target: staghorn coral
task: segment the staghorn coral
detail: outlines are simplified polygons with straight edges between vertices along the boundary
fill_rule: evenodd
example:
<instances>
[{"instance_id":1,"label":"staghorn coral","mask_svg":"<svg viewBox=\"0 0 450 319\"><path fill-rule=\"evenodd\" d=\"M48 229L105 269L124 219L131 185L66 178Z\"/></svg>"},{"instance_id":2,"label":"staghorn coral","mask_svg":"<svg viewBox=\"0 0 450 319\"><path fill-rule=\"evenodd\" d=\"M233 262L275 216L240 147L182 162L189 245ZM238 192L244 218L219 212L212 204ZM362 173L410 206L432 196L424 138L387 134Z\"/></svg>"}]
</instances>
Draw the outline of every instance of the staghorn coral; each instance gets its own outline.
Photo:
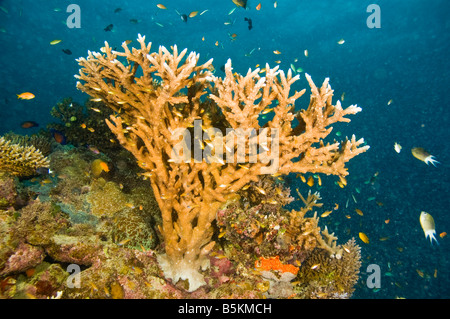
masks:
<instances>
[{"instance_id":1,"label":"staghorn coral","mask_svg":"<svg viewBox=\"0 0 450 319\"><path fill-rule=\"evenodd\" d=\"M6 140L2 137L0 137L0 173L7 172L12 175L15 175L19 177L29 177L37 174L37 169L42 168L47 168L49 165L49 160L41 154L42 153L33 146L21 146L17 144L14 144Z\"/></svg>"},{"instance_id":2,"label":"staghorn coral","mask_svg":"<svg viewBox=\"0 0 450 319\"><path fill-rule=\"evenodd\" d=\"M52 149L52 144L49 137L41 130L38 134L34 134L30 136L26 135L22 135L11 132L6 133L3 137L7 140L11 141L11 143L16 144L23 147L33 146L42 153L43 156L47 156L51 153Z\"/></svg>"},{"instance_id":3,"label":"staghorn coral","mask_svg":"<svg viewBox=\"0 0 450 319\"><path fill-rule=\"evenodd\" d=\"M355 104L343 110L339 101L332 105L333 92L327 78L319 89L306 74L312 92L308 108L295 113L295 103L307 90L291 93L291 86L299 77L266 65L264 78L259 75L260 69L251 70L244 76L233 72L230 59L225 66L224 79L213 76L209 70L212 60L198 66L199 55L192 51L184 60L187 50L179 52L175 45L172 53L161 46L157 52L150 52L152 44L145 44L145 37L138 35L139 48L129 49L126 42L122 44L123 52L113 51L106 41L100 52L89 52L88 57L77 60L81 68L78 77L77 88L89 94L95 102L101 102L116 112L105 121L121 144L134 155L139 166L146 171L162 213L165 254L158 257L167 277L175 281L188 279L190 292L206 284L199 270L209 268L208 255L215 245L211 238L213 233L211 227L220 206L247 184L264 174L313 173L335 174L343 180L348 173L344 164L369 148L354 136L339 143L325 144L324 140L331 132L333 123L350 121L346 116L361 111ZM275 116L261 128L258 122L259 114L273 106ZM197 146L197 152L189 150L192 143ZM234 143L239 138L245 138L243 143ZM213 122L221 112L220 122ZM292 127L295 118L300 124ZM259 152L254 150L257 145L261 146ZM227 163L222 157L227 153Z\"/></svg>"}]
</instances>

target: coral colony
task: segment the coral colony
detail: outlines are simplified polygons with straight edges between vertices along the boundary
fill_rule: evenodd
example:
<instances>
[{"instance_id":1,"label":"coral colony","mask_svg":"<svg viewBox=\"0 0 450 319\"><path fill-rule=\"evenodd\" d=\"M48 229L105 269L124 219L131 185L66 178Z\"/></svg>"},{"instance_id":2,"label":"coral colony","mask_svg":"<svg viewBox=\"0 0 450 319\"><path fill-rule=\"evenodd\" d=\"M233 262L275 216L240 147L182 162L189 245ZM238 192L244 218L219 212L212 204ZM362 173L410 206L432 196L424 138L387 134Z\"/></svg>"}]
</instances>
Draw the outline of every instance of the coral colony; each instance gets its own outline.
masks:
<instances>
[{"instance_id":1,"label":"coral colony","mask_svg":"<svg viewBox=\"0 0 450 319\"><path fill-rule=\"evenodd\" d=\"M106 121L87 123L79 105L73 107L69 99L52 111L67 124L57 128L76 146L60 145L46 158L35 148L25 148L16 156L19 146L0 138L1 203L0 282L1 294L7 297L48 298L52 297L75 298L350 298L358 277L360 265L360 249L353 239L338 245L338 238L326 228L321 229L316 209L322 206L320 194L310 192L304 197L297 189L303 208L290 211L282 208L295 200L280 176L291 173L336 175L342 185L346 185L347 161L369 149L362 139L353 138L331 143L325 141L334 123L351 121L346 117L359 112L360 108L353 105L343 109L339 101L332 105L333 92L326 78L321 87L316 86L309 75L305 75L311 90L309 105L305 109L295 110L306 90L292 92L291 87L300 77L266 65L264 77L260 69L250 70L244 76L233 71L230 59L225 66L223 79L212 74L212 60L198 65L199 54L160 46L157 52L151 52L151 44L139 35L137 48L129 48L127 42L122 43L123 51L113 51L107 42L100 52L89 52L88 57L77 59L80 66L77 88L91 96L88 108ZM114 134L105 138L112 146L99 149L83 142L84 136L106 127ZM28 186L26 195L17 178L32 175L38 167L50 167L52 173L37 185ZM66 284L73 278L63 264L82 266L76 284Z\"/></svg>"}]
</instances>

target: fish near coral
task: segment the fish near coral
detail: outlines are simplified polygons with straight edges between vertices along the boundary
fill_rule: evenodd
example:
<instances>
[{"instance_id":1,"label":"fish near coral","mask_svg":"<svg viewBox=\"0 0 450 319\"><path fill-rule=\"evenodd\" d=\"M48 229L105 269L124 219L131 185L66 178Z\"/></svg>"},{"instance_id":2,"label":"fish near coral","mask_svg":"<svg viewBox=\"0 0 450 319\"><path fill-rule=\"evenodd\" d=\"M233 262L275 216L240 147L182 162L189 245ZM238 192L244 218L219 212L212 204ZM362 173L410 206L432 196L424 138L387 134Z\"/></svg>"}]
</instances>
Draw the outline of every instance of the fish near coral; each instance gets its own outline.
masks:
<instances>
[{"instance_id":1,"label":"fish near coral","mask_svg":"<svg viewBox=\"0 0 450 319\"><path fill-rule=\"evenodd\" d=\"M60 144L63 145L67 144L67 140L66 137L63 132L54 129L50 129L50 132L55 141Z\"/></svg>"},{"instance_id":2,"label":"fish near coral","mask_svg":"<svg viewBox=\"0 0 450 319\"><path fill-rule=\"evenodd\" d=\"M416 147L411 149L412 155L416 158L422 161L428 165L430 163L434 166L436 166L435 163L439 163L439 162L435 160L433 155L429 154L424 148L420 147Z\"/></svg>"},{"instance_id":3,"label":"fish near coral","mask_svg":"<svg viewBox=\"0 0 450 319\"><path fill-rule=\"evenodd\" d=\"M420 215L420 223L423 230L426 238L430 237L430 241L431 245L433 243L433 239L435 240L437 244L439 244L436 238L435 237L436 232L435 231L435 225L434 220L432 216L426 212L422 211Z\"/></svg>"},{"instance_id":4,"label":"fish near coral","mask_svg":"<svg viewBox=\"0 0 450 319\"><path fill-rule=\"evenodd\" d=\"M37 127L40 125L37 122L33 121L25 121L21 123L21 127L26 129L27 128Z\"/></svg>"},{"instance_id":5,"label":"fish near coral","mask_svg":"<svg viewBox=\"0 0 450 319\"><path fill-rule=\"evenodd\" d=\"M97 159L93 161L91 165L91 171L94 177L99 177L103 171L105 172L109 172L109 168L107 163L100 159Z\"/></svg>"}]
</instances>

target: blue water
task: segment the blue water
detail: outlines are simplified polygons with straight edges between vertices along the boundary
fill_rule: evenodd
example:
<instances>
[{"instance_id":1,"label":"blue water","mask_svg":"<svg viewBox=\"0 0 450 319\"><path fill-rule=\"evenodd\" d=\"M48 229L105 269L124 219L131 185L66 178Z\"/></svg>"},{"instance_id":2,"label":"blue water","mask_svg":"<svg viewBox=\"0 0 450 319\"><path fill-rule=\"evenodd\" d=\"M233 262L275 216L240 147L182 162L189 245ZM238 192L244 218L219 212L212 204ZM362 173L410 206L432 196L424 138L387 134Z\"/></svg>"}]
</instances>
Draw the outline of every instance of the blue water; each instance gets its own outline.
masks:
<instances>
[{"instance_id":1,"label":"blue water","mask_svg":"<svg viewBox=\"0 0 450 319\"><path fill-rule=\"evenodd\" d=\"M287 70L292 62L312 76L317 85L327 76L338 98L345 92L344 105L357 104L363 108L363 112L351 117L351 123L336 125L334 132L341 131L342 137L353 134L364 138L371 147L369 151L353 159L348 166L350 174L347 187L342 189L335 184L336 177L322 176L324 187L320 190L325 211L339 204L339 211L320 221L338 235L341 243L363 231L371 239L368 245L357 239L362 248L363 265L353 298L450 298L450 236L438 239L440 246L432 246L425 238L419 223L420 211L427 211L435 218L437 234L450 231L449 201L450 135L450 96L448 92L450 77L450 3L446 0L400 0L396 1L334 0L303 1L278 0L274 9L273 0L249 1L249 9L237 8L232 14L228 14L235 6L231 0L217 1L170 1L166 0L100 1L75 0L67 1L0 0L0 47L0 135L12 130L21 134L36 133L39 128L21 129L20 122L27 120L37 121L41 128L54 120L49 113L52 107L63 98L70 96L82 104L88 97L75 89L74 74L78 73L77 57L86 56L88 50L98 51L106 39L112 47L119 47L124 40L137 38L138 33L146 36L156 50L159 45L174 45L201 53L201 62L213 58L217 70L231 57L235 71L243 73L257 64L264 66L267 61L272 67L276 60L281 60L280 68ZM419 161L411 155L410 149L417 146L426 148L441 163L434 167ZM381 288L373 290L367 287L367 267L370 263L379 265L381 272ZM68 28L65 23L68 16L66 9L73 2L81 7L81 28ZM370 3L377 3L381 10L381 28L367 28L366 20L369 14L366 10ZM289 175L287 179L294 193L296 188L306 192L308 187ZM175 9L182 13L209 11L183 22ZM37 96L32 100L17 100L16 93L31 92ZM308 88L304 75L293 89ZM402 153L396 153L392 147L396 141L403 146ZM379 175L374 183L365 184L377 171ZM249 30L244 17L252 19L253 29ZM156 3L166 4L167 10L157 9ZM57 46L48 43L55 39L63 39ZM115 25L110 33L103 30L110 24ZM364 216L356 215L354 208L362 209ZM301 102L305 108L309 99L302 97ZM64 54L61 49L70 49L73 55ZM237 35L235 41L231 41L228 33ZM262 6L260 12L255 9L260 1ZM244 55L254 49L250 58ZM273 50L279 50L282 54L274 55ZM380 242L379 237L390 237ZM130 19L140 20L136 25ZM336 44L344 38L345 44ZM224 25L229 20L235 24ZM120 6L121 12L113 13Z\"/></svg>"}]
</instances>

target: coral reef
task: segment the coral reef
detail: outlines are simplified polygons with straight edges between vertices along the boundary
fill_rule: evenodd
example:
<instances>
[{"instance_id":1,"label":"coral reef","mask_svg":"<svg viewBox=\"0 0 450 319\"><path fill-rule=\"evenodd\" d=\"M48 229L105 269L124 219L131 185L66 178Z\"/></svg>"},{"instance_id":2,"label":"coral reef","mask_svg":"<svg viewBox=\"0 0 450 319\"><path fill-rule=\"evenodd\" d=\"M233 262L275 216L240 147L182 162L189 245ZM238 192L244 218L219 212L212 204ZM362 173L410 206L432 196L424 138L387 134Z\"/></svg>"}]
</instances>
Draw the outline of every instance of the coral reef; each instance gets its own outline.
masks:
<instances>
[{"instance_id":1,"label":"coral reef","mask_svg":"<svg viewBox=\"0 0 450 319\"><path fill-rule=\"evenodd\" d=\"M0 174L4 172L21 177L29 177L37 174L37 169L41 168L45 168L49 166L49 160L41 154L42 153L33 146L21 146L7 141L4 137L0 137Z\"/></svg>"},{"instance_id":2,"label":"coral reef","mask_svg":"<svg viewBox=\"0 0 450 319\"><path fill-rule=\"evenodd\" d=\"M370 148L354 137L331 144L323 142L336 122L350 122L346 116L360 112L360 108L354 105L343 110L339 101L332 105L333 92L327 78L319 89L306 74L312 92L308 109L294 112L295 103L307 90L291 93L291 87L299 77L266 65L264 78L259 75L260 69L251 70L244 76L233 72L230 59L225 66L224 79L213 76L209 69L212 60L198 66L199 55L192 51L185 59L186 49L179 53L175 45L172 52L161 46L157 52L151 52L151 44L145 44L145 37L138 35L139 48L129 49L126 42L122 43L123 52L113 51L106 41L100 52L89 52L88 57L77 60L81 67L76 87L91 96L93 102L102 102L114 112L107 120L107 124L122 146L131 152L149 179L162 214L165 254L157 256L167 278L189 281L189 291L193 291L206 283L199 271L207 269L210 263L208 256L216 243L210 239L213 233L211 227L219 208L247 184L264 174L313 173L335 174L343 181L348 173L345 165L350 159ZM273 110L275 116L261 128L258 120L260 113ZM198 147L193 153L190 147L193 144ZM294 120L299 124L293 128ZM235 140L245 139L236 144ZM227 161L222 157L227 153Z\"/></svg>"},{"instance_id":3,"label":"coral reef","mask_svg":"<svg viewBox=\"0 0 450 319\"><path fill-rule=\"evenodd\" d=\"M50 113L54 118L58 119L61 123L51 123L46 127L49 129L55 129L63 133L66 137L68 142L76 146L85 145L93 147L101 152L111 155L121 147L116 143L113 135L107 126L104 120L105 116L112 114L111 110L100 103L94 103L88 100L84 106L74 101L70 98L65 98L54 106Z\"/></svg>"}]
</instances>

